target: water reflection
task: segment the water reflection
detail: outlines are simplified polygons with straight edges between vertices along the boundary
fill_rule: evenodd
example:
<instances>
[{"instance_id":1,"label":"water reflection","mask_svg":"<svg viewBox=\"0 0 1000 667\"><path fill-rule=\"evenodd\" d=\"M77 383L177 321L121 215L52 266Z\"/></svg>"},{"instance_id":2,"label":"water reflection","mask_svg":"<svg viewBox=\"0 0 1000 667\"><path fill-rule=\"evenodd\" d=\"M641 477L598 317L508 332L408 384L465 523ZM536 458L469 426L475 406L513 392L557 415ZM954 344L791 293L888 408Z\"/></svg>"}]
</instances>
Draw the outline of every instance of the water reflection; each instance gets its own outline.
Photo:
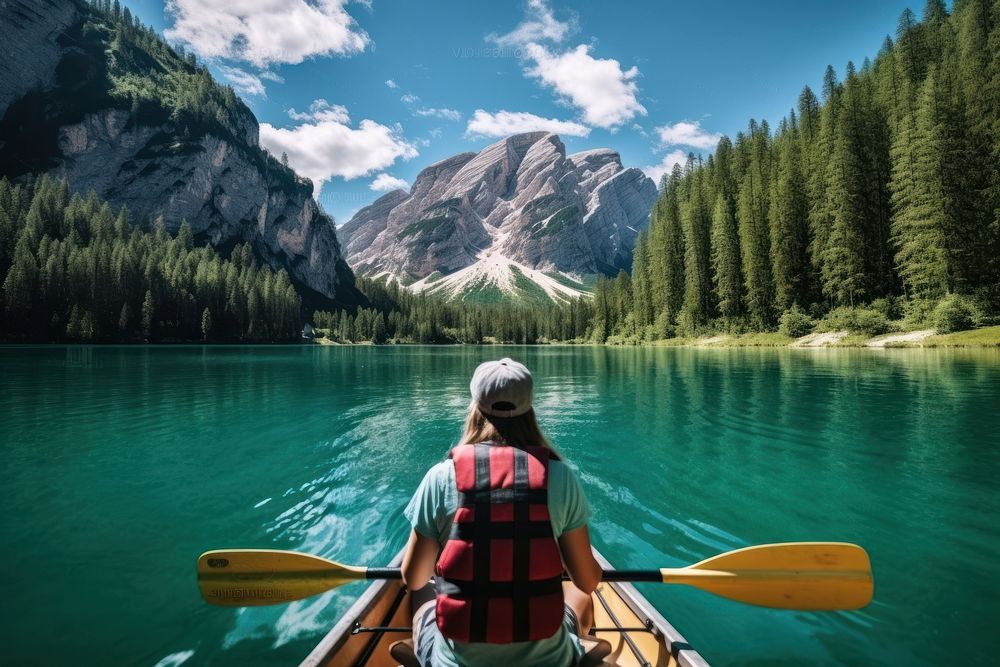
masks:
<instances>
[{"instance_id":1,"label":"water reflection","mask_svg":"<svg viewBox=\"0 0 1000 667\"><path fill-rule=\"evenodd\" d=\"M998 514L1000 353L987 351L533 348L301 347L61 348L0 348L0 481L6 493L0 536L6 546L0 567L12 617L6 619L12 656L33 655L44 645L54 660L72 660L100 639L109 664L155 664L165 657L201 664L294 664L360 592L357 586L282 607L235 611L205 607L197 597L191 570L197 554L208 547L245 546L299 549L350 563L382 565L400 548L406 529L400 511L423 474L458 438L470 377L478 362L508 354L527 363L538 379L536 406L545 431L578 470L592 505L594 540L619 567L677 566L751 543L816 538L861 541L871 552L877 575L876 601L863 613L816 615L750 609L693 591L652 586L643 591L717 664L772 664L779 654L790 664L928 664L953 658L984 663L994 655L991 601L1000 597L1000 571L991 556L1000 545ZM120 556L114 572L99 566L109 552ZM50 648L53 627L59 631L60 645Z\"/></svg>"}]
</instances>

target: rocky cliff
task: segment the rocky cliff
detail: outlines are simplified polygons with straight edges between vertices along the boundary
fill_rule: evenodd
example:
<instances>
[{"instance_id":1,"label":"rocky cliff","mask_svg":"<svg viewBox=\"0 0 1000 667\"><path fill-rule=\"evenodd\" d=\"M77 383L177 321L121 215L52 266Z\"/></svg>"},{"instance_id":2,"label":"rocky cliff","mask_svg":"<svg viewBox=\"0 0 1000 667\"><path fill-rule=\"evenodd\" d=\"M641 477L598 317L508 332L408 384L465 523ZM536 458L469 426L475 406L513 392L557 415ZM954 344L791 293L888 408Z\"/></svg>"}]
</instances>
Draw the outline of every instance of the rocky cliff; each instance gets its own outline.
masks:
<instances>
[{"instance_id":1,"label":"rocky cliff","mask_svg":"<svg viewBox=\"0 0 1000 667\"><path fill-rule=\"evenodd\" d=\"M638 230L645 226L656 195L656 185L638 169L624 169L618 154L605 148L568 155L558 135L540 132L511 136L476 153L462 153L426 168L417 176L409 193L393 191L357 213L339 232L349 263L358 271L369 276L390 276L417 289L464 297L478 290L524 293L559 299L585 292L586 278L598 274L611 274L628 267Z\"/></svg>"},{"instance_id":2,"label":"rocky cliff","mask_svg":"<svg viewBox=\"0 0 1000 667\"><path fill-rule=\"evenodd\" d=\"M258 147L258 123L251 112L228 88L218 85L194 59L175 52L146 27L95 9L80 0L0 0L0 42L5 46L0 66L0 175L19 179L40 171L66 178L74 191L95 191L114 205L126 205L135 220L151 221L161 215L171 231L187 220L199 240L224 250L248 241L259 259L276 268L286 268L308 306L352 305L359 300L350 270L343 259L332 219L320 210L312 195L312 186Z\"/></svg>"}]
</instances>

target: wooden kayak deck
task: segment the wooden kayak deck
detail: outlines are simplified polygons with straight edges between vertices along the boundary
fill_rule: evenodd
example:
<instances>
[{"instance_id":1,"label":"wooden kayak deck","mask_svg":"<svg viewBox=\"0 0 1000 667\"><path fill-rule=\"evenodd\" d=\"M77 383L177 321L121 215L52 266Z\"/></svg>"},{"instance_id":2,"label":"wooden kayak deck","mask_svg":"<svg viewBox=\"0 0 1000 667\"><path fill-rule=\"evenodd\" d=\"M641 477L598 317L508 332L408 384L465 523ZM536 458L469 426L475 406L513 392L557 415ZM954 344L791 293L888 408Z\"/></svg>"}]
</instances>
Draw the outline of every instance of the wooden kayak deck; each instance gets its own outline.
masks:
<instances>
[{"instance_id":1,"label":"wooden kayak deck","mask_svg":"<svg viewBox=\"0 0 1000 667\"><path fill-rule=\"evenodd\" d=\"M604 664L628 667L708 667L708 663L687 643L681 635L631 584L603 582L593 594L596 635L612 644L613 651ZM408 594L399 580L374 582L304 660L299 667L394 667L398 664L389 655L388 646L395 641L410 638L410 632L354 632L358 628L390 627L407 629L411 624ZM595 548L595 554L604 569L613 568ZM401 554L391 564L398 566ZM621 632L612 628L629 629Z\"/></svg>"}]
</instances>

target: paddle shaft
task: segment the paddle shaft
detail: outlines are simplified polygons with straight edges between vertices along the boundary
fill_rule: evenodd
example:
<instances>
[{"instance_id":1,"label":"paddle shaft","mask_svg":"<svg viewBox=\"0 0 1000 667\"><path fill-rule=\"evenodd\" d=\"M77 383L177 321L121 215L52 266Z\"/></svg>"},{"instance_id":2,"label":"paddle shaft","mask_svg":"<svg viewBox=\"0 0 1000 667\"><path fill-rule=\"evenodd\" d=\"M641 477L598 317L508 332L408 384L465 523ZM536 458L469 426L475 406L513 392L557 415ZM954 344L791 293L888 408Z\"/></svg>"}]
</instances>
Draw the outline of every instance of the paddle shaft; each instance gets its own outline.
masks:
<instances>
[{"instance_id":1,"label":"paddle shaft","mask_svg":"<svg viewBox=\"0 0 1000 667\"><path fill-rule=\"evenodd\" d=\"M657 569L615 570L603 570L602 580L614 582L663 582L663 573ZM365 579L372 580L398 580L402 578L400 568L384 568L370 567L365 570ZM568 576L564 575L564 580L569 580Z\"/></svg>"},{"instance_id":2,"label":"paddle shaft","mask_svg":"<svg viewBox=\"0 0 1000 667\"><path fill-rule=\"evenodd\" d=\"M626 570L608 569L602 571L602 580L610 582L626 581L689 585L731 600L771 608L805 610L841 610L862 608L871 601L873 593L871 566L867 553L857 545L832 542L799 542L751 546L710 557L688 567ZM317 556L281 550L236 549L208 551L198 559L198 579L202 594L209 603L233 607L278 604L306 598L356 580L401 580L400 568L368 568L341 564Z\"/></svg>"}]
</instances>

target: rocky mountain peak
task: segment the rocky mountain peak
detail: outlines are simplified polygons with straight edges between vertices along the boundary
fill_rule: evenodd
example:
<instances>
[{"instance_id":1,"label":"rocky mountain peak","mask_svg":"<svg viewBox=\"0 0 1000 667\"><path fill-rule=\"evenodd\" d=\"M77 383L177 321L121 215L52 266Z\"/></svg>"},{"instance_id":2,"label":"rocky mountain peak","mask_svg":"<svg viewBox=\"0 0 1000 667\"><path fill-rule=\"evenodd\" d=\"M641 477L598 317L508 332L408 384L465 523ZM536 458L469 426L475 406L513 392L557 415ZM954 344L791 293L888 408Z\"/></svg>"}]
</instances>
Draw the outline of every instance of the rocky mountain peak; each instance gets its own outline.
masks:
<instances>
[{"instance_id":1,"label":"rocky mountain peak","mask_svg":"<svg viewBox=\"0 0 1000 667\"><path fill-rule=\"evenodd\" d=\"M348 260L361 274L388 276L421 290L442 291L456 295L475 289L532 291L552 300L586 292L586 279L600 273L610 274L629 266L637 232L646 225L656 194L655 184L638 169L625 169L616 150L596 149L568 155L559 136L542 131L514 135L493 143L477 153L463 153L441 161L421 171L409 193L395 191L377 199L338 230Z\"/></svg>"}]
</instances>

